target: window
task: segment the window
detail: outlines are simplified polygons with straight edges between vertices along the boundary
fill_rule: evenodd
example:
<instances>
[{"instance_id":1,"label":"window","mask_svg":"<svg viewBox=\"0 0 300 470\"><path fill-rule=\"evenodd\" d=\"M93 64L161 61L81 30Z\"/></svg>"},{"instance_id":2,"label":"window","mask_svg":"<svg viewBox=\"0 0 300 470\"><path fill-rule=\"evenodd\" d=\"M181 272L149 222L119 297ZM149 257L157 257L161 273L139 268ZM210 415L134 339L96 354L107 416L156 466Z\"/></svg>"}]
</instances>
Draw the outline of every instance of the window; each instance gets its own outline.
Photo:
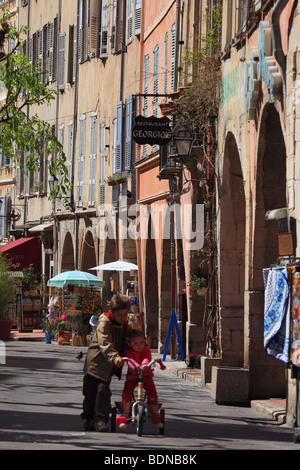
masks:
<instances>
[{"instance_id":1,"label":"window","mask_svg":"<svg viewBox=\"0 0 300 470\"><path fill-rule=\"evenodd\" d=\"M105 215L104 207L105 205L105 162L106 156L105 152L106 146L105 123L102 123L100 127L100 214L98 215L102 216Z\"/></svg>"},{"instance_id":2,"label":"window","mask_svg":"<svg viewBox=\"0 0 300 470\"><path fill-rule=\"evenodd\" d=\"M158 76L159 56L159 46L157 45L153 51L154 55L154 66L153 85L153 95L158 94L158 82L159 74ZM158 103L158 97L154 95L153 102L153 114L156 118L157 117Z\"/></svg>"},{"instance_id":3,"label":"window","mask_svg":"<svg viewBox=\"0 0 300 470\"><path fill-rule=\"evenodd\" d=\"M175 29L175 24L173 24L171 32L171 92L173 92L175 91L174 86L175 88L175 50L176 46Z\"/></svg>"},{"instance_id":4,"label":"window","mask_svg":"<svg viewBox=\"0 0 300 470\"><path fill-rule=\"evenodd\" d=\"M135 35L139 35L141 32L141 14L142 4L142 0L135 0L135 8L134 27L134 31Z\"/></svg>"},{"instance_id":5,"label":"window","mask_svg":"<svg viewBox=\"0 0 300 470\"><path fill-rule=\"evenodd\" d=\"M77 56L77 24L74 24L69 26L69 44L68 65L68 76L67 80L71 85L75 83L76 79Z\"/></svg>"},{"instance_id":6,"label":"window","mask_svg":"<svg viewBox=\"0 0 300 470\"><path fill-rule=\"evenodd\" d=\"M126 123L125 147L125 165L124 169L126 170L130 170L131 169L132 159L132 133L133 111L133 97L129 96L126 101L126 109L125 113Z\"/></svg>"},{"instance_id":7,"label":"window","mask_svg":"<svg viewBox=\"0 0 300 470\"><path fill-rule=\"evenodd\" d=\"M132 41L133 25L133 0L128 0L128 9L127 28L127 44L128 44Z\"/></svg>"},{"instance_id":8,"label":"window","mask_svg":"<svg viewBox=\"0 0 300 470\"><path fill-rule=\"evenodd\" d=\"M58 53L58 78L57 76L58 88L60 91L64 90L65 84L64 85L65 79L65 68L66 38L66 33L59 33L59 40L58 38L59 43L58 48L59 48Z\"/></svg>"},{"instance_id":9,"label":"window","mask_svg":"<svg viewBox=\"0 0 300 470\"><path fill-rule=\"evenodd\" d=\"M102 0L101 13L101 20L100 41L100 57L103 58L107 57L108 53L109 35L110 10L110 0Z\"/></svg>"},{"instance_id":10,"label":"window","mask_svg":"<svg viewBox=\"0 0 300 470\"><path fill-rule=\"evenodd\" d=\"M88 199L88 205L91 206L95 204L95 187L96 165L97 143L97 124L98 120L96 111L91 114L91 124L90 147L90 163L89 176Z\"/></svg>"},{"instance_id":11,"label":"window","mask_svg":"<svg viewBox=\"0 0 300 470\"><path fill-rule=\"evenodd\" d=\"M82 115L80 118L79 139L79 145L78 164L77 185L76 202L77 206L82 206L83 189L84 173L85 148L86 132L86 115Z\"/></svg>"}]
</instances>

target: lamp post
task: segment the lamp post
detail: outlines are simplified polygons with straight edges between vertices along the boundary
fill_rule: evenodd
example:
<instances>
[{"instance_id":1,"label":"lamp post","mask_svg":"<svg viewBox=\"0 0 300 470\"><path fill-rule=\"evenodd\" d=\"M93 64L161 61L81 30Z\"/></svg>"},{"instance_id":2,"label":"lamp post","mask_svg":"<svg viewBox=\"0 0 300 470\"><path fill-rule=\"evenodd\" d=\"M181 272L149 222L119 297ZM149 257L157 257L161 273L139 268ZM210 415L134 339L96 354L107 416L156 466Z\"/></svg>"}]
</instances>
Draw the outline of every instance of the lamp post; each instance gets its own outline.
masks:
<instances>
[{"instance_id":1,"label":"lamp post","mask_svg":"<svg viewBox=\"0 0 300 470\"><path fill-rule=\"evenodd\" d=\"M170 197L169 199L171 208L170 213L170 233L171 255L171 309L175 309L176 303L176 267L175 244L175 238L174 233L175 229L174 212L174 208L172 207L174 203L174 178L172 177L169 181ZM189 157L194 140L194 138L190 130L186 128L180 128L173 138L175 142L177 155L172 155L172 159L181 158L179 159L183 160ZM176 343L175 326L173 325L171 337L171 358L176 360Z\"/></svg>"}]
</instances>

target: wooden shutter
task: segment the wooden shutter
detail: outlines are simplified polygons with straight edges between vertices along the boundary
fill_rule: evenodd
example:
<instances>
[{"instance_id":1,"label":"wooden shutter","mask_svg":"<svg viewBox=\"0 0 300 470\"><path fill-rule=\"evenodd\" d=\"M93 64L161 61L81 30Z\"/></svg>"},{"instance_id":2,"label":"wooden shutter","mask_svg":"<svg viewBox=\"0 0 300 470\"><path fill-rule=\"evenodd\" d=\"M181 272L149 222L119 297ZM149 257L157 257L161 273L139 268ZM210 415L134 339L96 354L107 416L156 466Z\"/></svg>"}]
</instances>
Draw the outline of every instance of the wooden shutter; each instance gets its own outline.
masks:
<instances>
[{"instance_id":1,"label":"wooden shutter","mask_svg":"<svg viewBox=\"0 0 300 470\"><path fill-rule=\"evenodd\" d=\"M89 28L89 56L91 57L95 57L98 55L99 49L98 47L99 43L99 10L98 1L96 0L90 0L90 10L89 15L90 19Z\"/></svg>"},{"instance_id":2,"label":"wooden shutter","mask_svg":"<svg viewBox=\"0 0 300 470\"><path fill-rule=\"evenodd\" d=\"M110 9L110 0L102 0L101 21L100 42L100 57L103 58L108 56L109 35L109 31Z\"/></svg>"},{"instance_id":3,"label":"wooden shutter","mask_svg":"<svg viewBox=\"0 0 300 470\"><path fill-rule=\"evenodd\" d=\"M175 48L176 44L175 31L175 24L173 24L171 32L171 75L171 92L174 92L175 80Z\"/></svg>"},{"instance_id":4,"label":"wooden shutter","mask_svg":"<svg viewBox=\"0 0 300 470\"><path fill-rule=\"evenodd\" d=\"M116 53L118 49L117 44L118 43L117 38L118 24L117 26L118 10L118 4L117 0L113 0L113 12L112 23L111 42L111 51L112 53Z\"/></svg>"},{"instance_id":5,"label":"wooden shutter","mask_svg":"<svg viewBox=\"0 0 300 470\"><path fill-rule=\"evenodd\" d=\"M134 27L134 31L135 35L139 35L141 32L141 14L142 4L142 0L135 0L135 8Z\"/></svg>"},{"instance_id":6,"label":"wooden shutter","mask_svg":"<svg viewBox=\"0 0 300 470\"><path fill-rule=\"evenodd\" d=\"M90 0L84 0L84 15L83 34L83 61L86 61L88 57L88 50L89 44L88 46L89 38L89 28L90 8Z\"/></svg>"},{"instance_id":7,"label":"wooden shutter","mask_svg":"<svg viewBox=\"0 0 300 470\"><path fill-rule=\"evenodd\" d=\"M126 103L126 125L125 146L125 164L124 169L126 170L130 170L131 166L132 156L132 130L133 108L133 97L131 96L127 98Z\"/></svg>"},{"instance_id":8,"label":"wooden shutter","mask_svg":"<svg viewBox=\"0 0 300 470\"><path fill-rule=\"evenodd\" d=\"M74 24L73 33L73 68L72 75L73 73L72 79L72 83L75 83L76 79L77 63L77 57L78 53L77 44L77 24Z\"/></svg>"},{"instance_id":9,"label":"wooden shutter","mask_svg":"<svg viewBox=\"0 0 300 470\"><path fill-rule=\"evenodd\" d=\"M61 124L59 128L59 134L58 139L62 146L63 148L64 146L64 131L65 127L64 124ZM61 200L58 196L57 200L56 205L57 210L61 210L62 205ZM61 181L61 176L59 176L59 184ZM68 156L67 157L68 159Z\"/></svg>"},{"instance_id":10,"label":"wooden shutter","mask_svg":"<svg viewBox=\"0 0 300 470\"><path fill-rule=\"evenodd\" d=\"M68 139L67 158L67 166L69 182L70 180L72 183L73 160L73 143L74 145L73 139L74 135L73 134L73 120L70 120L68 124ZM67 195L67 197L71 197L71 190L68 190Z\"/></svg>"},{"instance_id":11,"label":"wooden shutter","mask_svg":"<svg viewBox=\"0 0 300 470\"><path fill-rule=\"evenodd\" d=\"M106 147L105 130L105 123L102 123L100 129L100 136L101 140L100 145L100 214L98 215L102 216L105 215L105 209L104 211L105 201L105 156L106 158L105 151Z\"/></svg>"},{"instance_id":12,"label":"wooden shutter","mask_svg":"<svg viewBox=\"0 0 300 470\"><path fill-rule=\"evenodd\" d=\"M41 28L38 33L38 42L37 46L38 52L38 62L40 70L40 73L39 78L40 82L45 83L44 70L44 30L45 29Z\"/></svg>"},{"instance_id":13,"label":"wooden shutter","mask_svg":"<svg viewBox=\"0 0 300 470\"><path fill-rule=\"evenodd\" d=\"M6 196L4 195L2 196L0 196L0 202L1 200L0 209L0 237L2 238L6 237L7 218L6 215Z\"/></svg>"},{"instance_id":14,"label":"wooden shutter","mask_svg":"<svg viewBox=\"0 0 300 470\"><path fill-rule=\"evenodd\" d=\"M90 148L90 161L89 180L88 201L88 205L90 206L95 204L95 187L96 165L97 142L97 112L93 112L91 115L91 125Z\"/></svg>"},{"instance_id":15,"label":"wooden shutter","mask_svg":"<svg viewBox=\"0 0 300 470\"><path fill-rule=\"evenodd\" d=\"M116 164L115 171L117 172L121 172L122 168L122 138L123 116L123 105L122 101L118 101L117 104L117 108L116 139Z\"/></svg>"},{"instance_id":16,"label":"wooden shutter","mask_svg":"<svg viewBox=\"0 0 300 470\"><path fill-rule=\"evenodd\" d=\"M80 118L79 142L78 165L77 184L76 203L78 206L82 206L83 191L84 171L85 150L86 128L86 116L82 115Z\"/></svg>"},{"instance_id":17,"label":"wooden shutter","mask_svg":"<svg viewBox=\"0 0 300 470\"><path fill-rule=\"evenodd\" d=\"M84 37L83 30L84 26L83 19L83 10L84 6L83 4L83 0L80 0L79 9L79 16L78 21L79 19L78 30L78 46L77 51L78 57L78 61L80 64L83 60L83 43Z\"/></svg>"},{"instance_id":18,"label":"wooden shutter","mask_svg":"<svg viewBox=\"0 0 300 470\"><path fill-rule=\"evenodd\" d=\"M167 82L168 74L168 67L167 69L168 61L168 31L165 36L165 52L164 71L164 93L167 94L168 92ZM167 97L165 96L164 100L165 102L167 101Z\"/></svg>"},{"instance_id":19,"label":"wooden shutter","mask_svg":"<svg viewBox=\"0 0 300 470\"><path fill-rule=\"evenodd\" d=\"M157 94L158 92L158 79L159 75L158 75L159 55L159 46L157 45L154 50L154 68L153 87L153 95ZM158 97L154 95L153 101L153 114L156 118L157 117L158 101Z\"/></svg>"},{"instance_id":20,"label":"wooden shutter","mask_svg":"<svg viewBox=\"0 0 300 470\"><path fill-rule=\"evenodd\" d=\"M132 41L133 25L133 0L128 0L128 10L127 29L127 44L128 44Z\"/></svg>"},{"instance_id":21,"label":"wooden shutter","mask_svg":"<svg viewBox=\"0 0 300 470\"><path fill-rule=\"evenodd\" d=\"M49 77L49 81L52 82L56 80L56 42L57 24L57 20L56 18L52 20L51 20L48 26L48 63Z\"/></svg>"},{"instance_id":22,"label":"wooden shutter","mask_svg":"<svg viewBox=\"0 0 300 470\"><path fill-rule=\"evenodd\" d=\"M66 33L60 33L59 36L59 46L58 67L58 89L60 90L64 90L65 84L64 85L65 79L65 62L66 42Z\"/></svg>"}]
</instances>

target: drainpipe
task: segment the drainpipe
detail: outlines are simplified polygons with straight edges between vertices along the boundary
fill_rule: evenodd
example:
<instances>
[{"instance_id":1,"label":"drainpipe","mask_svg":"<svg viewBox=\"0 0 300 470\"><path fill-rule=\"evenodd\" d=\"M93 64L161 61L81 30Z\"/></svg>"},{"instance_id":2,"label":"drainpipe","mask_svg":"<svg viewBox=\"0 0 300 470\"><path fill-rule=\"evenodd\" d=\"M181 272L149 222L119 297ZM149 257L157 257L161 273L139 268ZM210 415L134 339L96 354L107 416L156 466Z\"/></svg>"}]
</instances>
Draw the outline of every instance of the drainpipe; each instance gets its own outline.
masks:
<instances>
[{"instance_id":1,"label":"drainpipe","mask_svg":"<svg viewBox=\"0 0 300 470\"><path fill-rule=\"evenodd\" d=\"M283 83L284 99L286 95L286 57L283 52L281 36L279 22L280 16L282 12L287 4L289 0L277 0L277 1L272 11L271 18L272 37L273 47L274 56L280 66Z\"/></svg>"}]
</instances>

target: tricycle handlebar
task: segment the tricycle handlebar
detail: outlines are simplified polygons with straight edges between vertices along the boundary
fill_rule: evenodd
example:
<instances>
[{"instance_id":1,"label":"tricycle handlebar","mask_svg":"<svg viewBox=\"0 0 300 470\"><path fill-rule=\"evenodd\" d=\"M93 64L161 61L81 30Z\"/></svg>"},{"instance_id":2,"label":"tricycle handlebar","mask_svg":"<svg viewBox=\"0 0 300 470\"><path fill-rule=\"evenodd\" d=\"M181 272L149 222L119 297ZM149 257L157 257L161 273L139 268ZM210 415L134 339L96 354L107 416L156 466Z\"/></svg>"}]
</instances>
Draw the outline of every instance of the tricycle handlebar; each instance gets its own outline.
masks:
<instances>
[{"instance_id":1,"label":"tricycle handlebar","mask_svg":"<svg viewBox=\"0 0 300 470\"><path fill-rule=\"evenodd\" d=\"M154 363L158 363L160 366L161 370L167 369L165 368L167 367L163 364L162 359L153 359L147 364L147 368L151 367ZM137 370L138 370L136 365L130 358L126 357L123 357L121 358L123 362L128 362Z\"/></svg>"}]
</instances>

